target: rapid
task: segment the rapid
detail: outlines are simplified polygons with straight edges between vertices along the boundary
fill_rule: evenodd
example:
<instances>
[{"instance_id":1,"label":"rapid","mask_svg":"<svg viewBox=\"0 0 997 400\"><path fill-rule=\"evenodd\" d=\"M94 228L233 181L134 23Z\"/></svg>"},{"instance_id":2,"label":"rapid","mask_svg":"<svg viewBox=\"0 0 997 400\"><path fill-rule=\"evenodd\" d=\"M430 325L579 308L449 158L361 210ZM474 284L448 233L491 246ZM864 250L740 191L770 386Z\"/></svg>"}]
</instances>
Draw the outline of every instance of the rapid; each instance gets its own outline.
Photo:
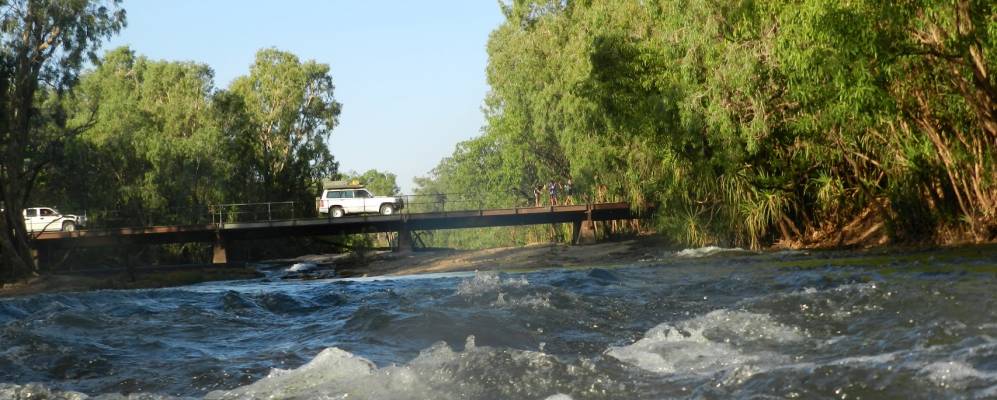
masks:
<instances>
[{"instance_id":1,"label":"rapid","mask_svg":"<svg viewBox=\"0 0 997 400\"><path fill-rule=\"evenodd\" d=\"M997 254L984 253L982 257L939 257L862 259L846 253L820 254L793 252L759 254L692 249L629 265L570 269L542 269L517 273L481 272L396 277L290 281L271 279L207 283L180 288L52 294L0 299L0 398L27 399L265 399L709 399L732 398L876 399L997 399Z\"/></svg>"}]
</instances>

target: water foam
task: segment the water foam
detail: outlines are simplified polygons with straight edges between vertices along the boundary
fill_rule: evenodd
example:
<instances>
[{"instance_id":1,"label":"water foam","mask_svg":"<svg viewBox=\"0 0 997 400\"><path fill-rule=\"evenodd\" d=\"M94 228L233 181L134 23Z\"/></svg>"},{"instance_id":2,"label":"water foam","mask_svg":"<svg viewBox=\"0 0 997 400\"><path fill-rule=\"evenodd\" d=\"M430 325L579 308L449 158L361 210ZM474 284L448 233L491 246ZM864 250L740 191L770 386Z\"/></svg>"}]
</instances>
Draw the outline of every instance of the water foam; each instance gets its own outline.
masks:
<instances>
[{"instance_id":1,"label":"water foam","mask_svg":"<svg viewBox=\"0 0 997 400\"><path fill-rule=\"evenodd\" d=\"M409 369L400 367L389 367L379 370L372 362L343 350L334 347L325 349L306 364L294 370L275 369L266 377L255 383L230 391L217 391L209 393L205 399L274 398L357 398L366 399L389 398L430 398L435 397Z\"/></svg>"},{"instance_id":2,"label":"water foam","mask_svg":"<svg viewBox=\"0 0 997 400\"><path fill-rule=\"evenodd\" d=\"M50 389L40 384L14 385L14 384L0 383L0 398L13 400L28 399L42 399L65 400L82 400L90 398L84 394L75 392L64 392Z\"/></svg>"},{"instance_id":3,"label":"water foam","mask_svg":"<svg viewBox=\"0 0 997 400\"><path fill-rule=\"evenodd\" d=\"M290 272L295 272L310 271L317 268L317 265L313 263L295 263L286 270Z\"/></svg>"},{"instance_id":4,"label":"water foam","mask_svg":"<svg viewBox=\"0 0 997 400\"><path fill-rule=\"evenodd\" d=\"M997 372L987 372L978 370L964 361L939 361L927 365L920 369L919 373L925 376L936 385L947 388L951 388L962 389L971 383L978 381L991 382L997 381Z\"/></svg>"},{"instance_id":5,"label":"water foam","mask_svg":"<svg viewBox=\"0 0 997 400\"><path fill-rule=\"evenodd\" d=\"M499 292L496 299L491 306L498 307L516 308L543 309L548 309L552 307L549 295L530 295L519 298L507 299L504 293Z\"/></svg>"},{"instance_id":6,"label":"water foam","mask_svg":"<svg viewBox=\"0 0 997 400\"><path fill-rule=\"evenodd\" d=\"M82 393L71 391L64 391L53 389L41 384L33 383L22 385L4 383L0 383L0 399L9 400L173 400L178 398L171 396L145 393L124 395L118 394L104 394L92 397Z\"/></svg>"},{"instance_id":7,"label":"water foam","mask_svg":"<svg viewBox=\"0 0 997 400\"><path fill-rule=\"evenodd\" d=\"M690 248L679 251L674 254L676 257L689 258L698 258L727 253L751 253L741 248L725 248L714 246L705 246L698 248Z\"/></svg>"},{"instance_id":8,"label":"water foam","mask_svg":"<svg viewBox=\"0 0 997 400\"><path fill-rule=\"evenodd\" d=\"M753 373L753 365L779 363L787 358L771 350L783 344L801 341L805 337L798 329L780 324L767 315L738 311L718 310L674 325L663 323L649 330L642 339L628 346L608 348L606 354L621 361L651 372L667 374L707 375L725 371L735 371L739 380L745 379Z\"/></svg>"},{"instance_id":9,"label":"water foam","mask_svg":"<svg viewBox=\"0 0 997 400\"><path fill-rule=\"evenodd\" d=\"M573 399L563 390L582 388L581 393L597 393L605 396L611 387L620 387L606 378L585 380L586 368L561 364L555 357L539 352L478 347L471 335L461 352L454 351L442 341L424 350L406 365L392 365L379 368L366 359L335 347L325 349L306 364L294 370L274 369L268 376L252 384L229 391L215 391L208 394L204 399L219 400L253 398L307 399L463 399L486 398L527 398L561 400Z\"/></svg>"},{"instance_id":10,"label":"water foam","mask_svg":"<svg viewBox=\"0 0 997 400\"><path fill-rule=\"evenodd\" d=\"M526 286L530 284L525 277L503 279L499 273L491 271L482 272L476 270L473 278L464 280L459 283L457 287L457 294L463 296L475 296L498 291L504 288L513 288Z\"/></svg>"}]
</instances>

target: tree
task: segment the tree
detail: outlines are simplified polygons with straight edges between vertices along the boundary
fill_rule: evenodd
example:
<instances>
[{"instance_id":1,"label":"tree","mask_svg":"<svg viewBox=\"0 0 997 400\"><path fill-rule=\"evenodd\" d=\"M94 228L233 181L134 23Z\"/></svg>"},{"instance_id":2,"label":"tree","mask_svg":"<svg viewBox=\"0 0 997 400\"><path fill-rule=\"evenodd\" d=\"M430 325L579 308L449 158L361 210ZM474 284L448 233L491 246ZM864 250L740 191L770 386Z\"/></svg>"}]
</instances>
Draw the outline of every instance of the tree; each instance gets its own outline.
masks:
<instances>
[{"instance_id":1,"label":"tree","mask_svg":"<svg viewBox=\"0 0 997 400\"><path fill-rule=\"evenodd\" d=\"M10 277L23 276L33 270L27 235L21 214L24 204L31 196L34 178L49 165L50 145L62 143L36 134L38 126L44 122L39 117L37 100L41 91L58 97L72 85L85 59L96 60L94 52L101 42L120 30L125 25L125 12L119 7L120 0L103 1L15 0L0 3L0 59L0 173L0 200L6 208L0 222L0 251L5 264L10 267L3 272ZM60 139L75 133L67 129L55 138Z\"/></svg>"},{"instance_id":2,"label":"tree","mask_svg":"<svg viewBox=\"0 0 997 400\"><path fill-rule=\"evenodd\" d=\"M512 0L500 3L507 20L490 35L486 121L482 136L462 143L419 185L431 191L471 192L485 197L534 182L573 177L580 191L600 200L627 199L636 207L657 202L656 228L678 241L692 245L717 244L758 247L780 240L790 243L841 241L848 226L882 227L894 240L931 240L940 232L962 232L977 241L997 235L997 127L993 1L930 2L733 0L579 2L575 1Z\"/></svg>"},{"instance_id":3,"label":"tree","mask_svg":"<svg viewBox=\"0 0 997 400\"><path fill-rule=\"evenodd\" d=\"M63 198L78 205L81 200L92 207L113 208L127 223L141 225L173 223L191 223L196 208L222 201L223 174L228 168L221 137L210 103L213 90L211 69L206 65L187 62L154 61L137 55L125 46L108 52L95 70L85 73L67 103L70 126L89 125L89 129L71 142L66 151L71 158L54 181L63 183L55 188L69 191L72 195ZM81 169L88 172L83 180L79 175Z\"/></svg>"},{"instance_id":4,"label":"tree","mask_svg":"<svg viewBox=\"0 0 997 400\"><path fill-rule=\"evenodd\" d=\"M259 50L248 75L236 79L228 90L219 93L215 100L222 129L231 148L229 153L235 157L233 164L238 169L232 172L242 181L232 184L243 190L243 195L252 194L263 201L280 201L295 200L308 205L321 178L335 175L338 167L327 145L328 139L337 123L342 106L334 99L334 88L328 65L312 61L302 62L293 54L273 49Z\"/></svg>"},{"instance_id":5,"label":"tree","mask_svg":"<svg viewBox=\"0 0 997 400\"><path fill-rule=\"evenodd\" d=\"M346 175L345 179L350 180L356 179L372 192L379 196L395 196L400 194L400 189L396 182L397 178L395 174L387 172L382 172L375 169L371 169L361 174L354 173Z\"/></svg>"}]
</instances>

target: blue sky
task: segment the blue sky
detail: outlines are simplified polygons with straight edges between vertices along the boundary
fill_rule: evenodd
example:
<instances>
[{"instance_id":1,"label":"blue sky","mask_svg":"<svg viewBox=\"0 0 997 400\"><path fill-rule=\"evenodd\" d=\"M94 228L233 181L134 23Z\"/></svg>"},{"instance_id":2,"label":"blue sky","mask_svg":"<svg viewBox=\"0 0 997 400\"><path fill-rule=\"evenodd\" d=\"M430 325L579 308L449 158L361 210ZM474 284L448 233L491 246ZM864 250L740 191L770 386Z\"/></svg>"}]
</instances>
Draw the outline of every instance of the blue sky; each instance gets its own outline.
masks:
<instances>
[{"instance_id":1,"label":"blue sky","mask_svg":"<svg viewBox=\"0 0 997 400\"><path fill-rule=\"evenodd\" d=\"M329 64L336 89L335 96L344 105L339 126L334 130L329 144L343 171L376 169L397 174L399 186L408 194L414 186L411 178L425 175L461 141L478 135L484 121L480 106L488 89L485 76L487 35L503 21L497 0L371 1L300 1L264 2L260 1L124 0L129 26L104 46L105 50L126 44L148 58L206 63L215 70L215 87L224 88L236 77L247 73L258 48L272 47L293 52L301 58Z\"/></svg>"}]
</instances>

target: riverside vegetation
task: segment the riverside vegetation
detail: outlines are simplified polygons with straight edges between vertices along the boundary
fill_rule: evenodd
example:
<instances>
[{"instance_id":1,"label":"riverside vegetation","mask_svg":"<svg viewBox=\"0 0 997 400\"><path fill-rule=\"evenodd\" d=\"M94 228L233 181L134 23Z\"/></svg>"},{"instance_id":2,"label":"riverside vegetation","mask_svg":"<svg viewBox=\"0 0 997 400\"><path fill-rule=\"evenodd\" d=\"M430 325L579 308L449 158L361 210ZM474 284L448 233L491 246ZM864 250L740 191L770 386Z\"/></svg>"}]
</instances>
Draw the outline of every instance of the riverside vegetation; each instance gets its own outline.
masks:
<instances>
[{"instance_id":1,"label":"riverside vegetation","mask_svg":"<svg viewBox=\"0 0 997 400\"><path fill-rule=\"evenodd\" d=\"M637 205L658 204L653 226L659 232L685 245L724 244L756 248L778 242L795 247L858 242L872 234L898 242L988 241L997 236L997 80L996 76L997 9L991 1L828 2L824 1L531 1L501 2L506 21L492 33L488 45L488 81L492 89L484 104L487 121L481 136L462 143L420 184L422 192L461 192L473 187L484 204L500 205L538 183L573 178L577 188L594 200L625 200Z\"/></svg>"},{"instance_id":2,"label":"riverside vegetation","mask_svg":"<svg viewBox=\"0 0 997 400\"><path fill-rule=\"evenodd\" d=\"M498 2L506 19L488 39L488 82L492 89L485 101L486 123L480 136L462 143L427 176L417 179L417 194L466 193L482 206L508 207L540 182L574 180L577 192L588 201L625 200L639 207L654 203L660 211L643 227L687 245L716 244L757 248L775 243L796 246L854 243L875 235L900 243L989 242L997 235L997 81L995 77L996 5L988 1L830 2L815 0L794 1L623 0L608 2L515 0ZM202 63L150 60L125 47L96 54L102 42L126 25L121 1L0 0L0 154L0 198L7 212L0 219L1 281L35 274L19 209L39 201L129 224L182 223L207 204L293 200L308 211L320 178L339 174L337 164L327 143L343 106L335 99L330 67L277 49L261 49L248 72L225 88L214 87L212 70ZM541 240L546 228L529 228L484 235L477 231L437 232L428 241L433 245L484 246ZM208 257L204 247L176 245L146 254L149 259ZM397 191L393 175L370 170L390 190Z\"/></svg>"}]
</instances>

